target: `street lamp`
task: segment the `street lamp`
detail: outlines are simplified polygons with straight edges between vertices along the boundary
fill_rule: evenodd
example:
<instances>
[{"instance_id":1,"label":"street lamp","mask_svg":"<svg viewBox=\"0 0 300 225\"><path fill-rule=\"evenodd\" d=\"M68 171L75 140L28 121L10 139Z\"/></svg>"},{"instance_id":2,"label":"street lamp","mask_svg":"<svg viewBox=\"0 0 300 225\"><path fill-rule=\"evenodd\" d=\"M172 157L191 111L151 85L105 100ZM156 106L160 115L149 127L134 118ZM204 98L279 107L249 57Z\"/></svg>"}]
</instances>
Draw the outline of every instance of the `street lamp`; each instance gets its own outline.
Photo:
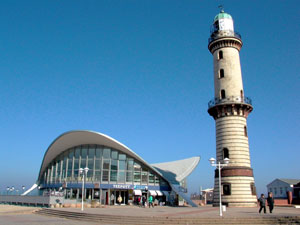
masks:
<instances>
[{"instance_id":1,"label":"street lamp","mask_svg":"<svg viewBox=\"0 0 300 225\"><path fill-rule=\"evenodd\" d=\"M222 210L221 193L221 169L226 166L227 166L230 160L227 158L224 159L222 164L220 161L217 164L216 161L214 158L210 158L209 160L212 166L216 167L218 169L219 179L219 204L220 216L222 216Z\"/></svg>"},{"instance_id":2,"label":"street lamp","mask_svg":"<svg viewBox=\"0 0 300 225\"><path fill-rule=\"evenodd\" d=\"M12 196L13 194L13 192L15 188L14 187L13 185L10 189Z\"/></svg>"},{"instance_id":3,"label":"street lamp","mask_svg":"<svg viewBox=\"0 0 300 225\"><path fill-rule=\"evenodd\" d=\"M81 168L79 170L79 174L82 174L83 181L82 182L82 204L81 211L83 211L83 205L84 191L84 187L85 177L86 177L89 170L89 168L87 167L83 168L85 169Z\"/></svg>"}]
</instances>

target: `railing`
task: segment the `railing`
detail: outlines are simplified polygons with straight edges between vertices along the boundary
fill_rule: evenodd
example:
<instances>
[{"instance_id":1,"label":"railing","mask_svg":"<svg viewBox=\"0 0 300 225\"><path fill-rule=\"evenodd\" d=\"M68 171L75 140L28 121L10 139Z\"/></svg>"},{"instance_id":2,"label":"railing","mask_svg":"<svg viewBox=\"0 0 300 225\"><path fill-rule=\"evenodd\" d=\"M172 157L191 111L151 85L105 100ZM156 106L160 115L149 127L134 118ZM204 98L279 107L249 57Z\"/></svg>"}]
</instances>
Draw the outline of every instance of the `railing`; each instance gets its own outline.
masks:
<instances>
[{"instance_id":1,"label":"railing","mask_svg":"<svg viewBox=\"0 0 300 225\"><path fill-rule=\"evenodd\" d=\"M218 98L214 98L214 99L208 102L208 108L210 108L214 106L219 104L236 103L243 103L247 104L252 105L252 100L248 97L235 96L231 96L223 99Z\"/></svg>"},{"instance_id":2,"label":"railing","mask_svg":"<svg viewBox=\"0 0 300 225\"><path fill-rule=\"evenodd\" d=\"M234 37L240 40L241 40L241 36L238 32L230 31L217 31L213 33L212 33L209 39L208 38L208 43L210 43L215 40L225 37Z\"/></svg>"}]
</instances>

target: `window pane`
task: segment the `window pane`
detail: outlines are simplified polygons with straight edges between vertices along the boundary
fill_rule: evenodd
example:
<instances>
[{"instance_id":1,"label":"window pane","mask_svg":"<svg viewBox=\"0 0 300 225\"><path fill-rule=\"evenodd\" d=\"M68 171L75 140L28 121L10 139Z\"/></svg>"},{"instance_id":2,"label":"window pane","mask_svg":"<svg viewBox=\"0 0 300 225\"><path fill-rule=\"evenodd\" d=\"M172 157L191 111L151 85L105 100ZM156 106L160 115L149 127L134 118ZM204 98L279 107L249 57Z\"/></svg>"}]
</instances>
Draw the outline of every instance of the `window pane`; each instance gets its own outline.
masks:
<instances>
[{"instance_id":1,"label":"window pane","mask_svg":"<svg viewBox=\"0 0 300 225\"><path fill-rule=\"evenodd\" d=\"M126 155L124 154L119 154L119 160L126 160Z\"/></svg>"},{"instance_id":2,"label":"window pane","mask_svg":"<svg viewBox=\"0 0 300 225\"><path fill-rule=\"evenodd\" d=\"M88 165L86 166L90 169L93 169L94 167L94 159L89 159L88 161Z\"/></svg>"},{"instance_id":3,"label":"window pane","mask_svg":"<svg viewBox=\"0 0 300 225\"><path fill-rule=\"evenodd\" d=\"M118 159L118 152L116 151L112 151L112 157L110 158L114 159Z\"/></svg>"},{"instance_id":4,"label":"window pane","mask_svg":"<svg viewBox=\"0 0 300 225\"><path fill-rule=\"evenodd\" d=\"M96 181L100 181L101 175L101 171L100 170L96 170L95 173L94 181L95 180Z\"/></svg>"},{"instance_id":5,"label":"window pane","mask_svg":"<svg viewBox=\"0 0 300 225\"><path fill-rule=\"evenodd\" d=\"M102 181L108 181L109 173L109 171L108 170L104 170L103 172Z\"/></svg>"},{"instance_id":6,"label":"window pane","mask_svg":"<svg viewBox=\"0 0 300 225\"><path fill-rule=\"evenodd\" d=\"M148 171L144 169L142 171L142 183L148 183Z\"/></svg>"},{"instance_id":7,"label":"window pane","mask_svg":"<svg viewBox=\"0 0 300 225\"><path fill-rule=\"evenodd\" d=\"M82 148L81 157L82 158L86 158L87 156L87 149L88 151L87 146L86 146Z\"/></svg>"},{"instance_id":8,"label":"window pane","mask_svg":"<svg viewBox=\"0 0 300 225\"><path fill-rule=\"evenodd\" d=\"M80 147L76 147L75 152L75 158L78 159L79 159L80 153Z\"/></svg>"},{"instance_id":9,"label":"window pane","mask_svg":"<svg viewBox=\"0 0 300 225\"><path fill-rule=\"evenodd\" d=\"M124 160L120 160L119 163L119 170L126 170L126 161Z\"/></svg>"},{"instance_id":10,"label":"window pane","mask_svg":"<svg viewBox=\"0 0 300 225\"><path fill-rule=\"evenodd\" d=\"M101 158L102 156L102 149L99 147L97 147L96 150L96 158Z\"/></svg>"},{"instance_id":11,"label":"window pane","mask_svg":"<svg viewBox=\"0 0 300 225\"><path fill-rule=\"evenodd\" d=\"M159 184L159 177L157 176L155 176L155 183L158 184Z\"/></svg>"},{"instance_id":12,"label":"window pane","mask_svg":"<svg viewBox=\"0 0 300 225\"><path fill-rule=\"evenodd\" d=\"M95 162L95 170L100 170L101 168L101 160L100 159L96 159Z\"/></svg>"},{"instance_id":13,"label":"window pane","mask_svg":"<svg viewBox=\"0 0 300 225\"><path fill-rule=\"evenodd\" d=\"M109 159L110 157L110 149L106 148L104 149L103 150L103 158Z\"/></svg>"},{"instance_id":14,"label":"window pane","mask_svg":"<svg viewBox=\"0 0 300 225\"><path fill-rule=\"evenodd\" d=\"M133 159L127 159L127 170L133 170L133 163L134 163Z\"/></svg>"},{"instance_id":15,"label":"window pane","mask_svg":"<svg viewBox=\"0 0 300 225\"><path fill-rule=\"evenodd\" d=\"M141 179L141 173L136 171L134 173L134 182L136 182L140 183Z\"/></svg>"},{"instance_id":16,"label":"window pane","mask_svg":"<svg viewBox=\"0 0 300 225\"><path fill-rule=\"evenodd\" d=\"M90 146L89 149L88 153L88 157L89 159L93 159L95 154L95 146Z\"/></svg>"},{"instance_id":17,"label":"window pane","mask_svg":"<svg viewBox=\"0 0 300 225\"><path fill-rule=\"evenodd\" d=\"M117 181L117 171L112 170L110 174L110 181Z\"/></svg>"},{"instance_id":18,"label":"window pane","mask_svg":"<svg viewBox=\"0 0 300 225\"><path fill-rule=\"evenodd\" d=\"M133 174L130 170L130 172L126 172L126 182L132 182L133 180Z\"/></svg>"},{"instance_id":19,"label":"window pane","mask_svg":"<svg viewBox=\"0 0 300 225\"><path fill-rule=\"evenodd\" d=\"M72 159L74 155L74 149L71 149L69 153L69 160L71 158Z\"/></svg>"},{"instance_id":20,"label":"window pane","mask_svg":"<svg viewBox=\"0 0 300 225\"><path fill-rule=\"evenodd\" d=\"M111 163L111 170L118 170L118 160L113 160L112 158Z\"/></svg>"},{"instance_id":21,"label":"window pane","mask_svg":"<svg viewBox=\"0 0 300 225\"><path fill-rule=\"evenodd\" d=\"M154 183L155 182L155 178L154 173L153 175L150 171L149 176L149 183Z\"/></svg>"},{"instance_id":22,"label":"window pane","mask_svg":"<svg viewBox=\"0 0 300 225\"><path fill-rule=\"evenodd\" d=\"M103 160L103 169L109 170L110 164L110 160Z\"/></svg>"},{"instance_id":23,"label":"window pane","mask_svg":"<svg viewBox=\"0 0 300 225\"><path fill-rule=\"evenodd\" d=\"M78 170L79 168L79 161L80 160L76 159L74 161L74 170Z\"/></svg>"},{"instance_id":24,"label":"window pane","mask_svg":"<svg viewBox=\"0 0 300 225\"><path fill-rule=\"evenodd\" d=\"M123 183L125 182L125 171L119 171L118 174L118 182Z\"/></svg>"}]
</instances>

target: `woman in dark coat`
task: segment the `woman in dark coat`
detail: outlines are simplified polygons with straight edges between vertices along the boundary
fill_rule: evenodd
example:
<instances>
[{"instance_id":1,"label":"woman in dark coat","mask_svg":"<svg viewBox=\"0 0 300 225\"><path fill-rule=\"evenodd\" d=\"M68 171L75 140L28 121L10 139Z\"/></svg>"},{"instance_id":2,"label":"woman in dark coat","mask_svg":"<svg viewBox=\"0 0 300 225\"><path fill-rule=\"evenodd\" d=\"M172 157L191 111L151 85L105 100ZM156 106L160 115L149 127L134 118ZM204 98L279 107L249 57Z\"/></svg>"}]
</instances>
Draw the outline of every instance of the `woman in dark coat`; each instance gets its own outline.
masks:
<instances>
[{"instance_id":1,"label":"woman in dark coat","mask_svg":"<svg viewBox=\"0 0 300 225\"><path fill-rule=\"evenodd\" d=\"M268 194L267 201L269 208L270 213L272 213L274 206L274 199L272 193L273 192L269 192Z\"/></svg>"}]
</instances>

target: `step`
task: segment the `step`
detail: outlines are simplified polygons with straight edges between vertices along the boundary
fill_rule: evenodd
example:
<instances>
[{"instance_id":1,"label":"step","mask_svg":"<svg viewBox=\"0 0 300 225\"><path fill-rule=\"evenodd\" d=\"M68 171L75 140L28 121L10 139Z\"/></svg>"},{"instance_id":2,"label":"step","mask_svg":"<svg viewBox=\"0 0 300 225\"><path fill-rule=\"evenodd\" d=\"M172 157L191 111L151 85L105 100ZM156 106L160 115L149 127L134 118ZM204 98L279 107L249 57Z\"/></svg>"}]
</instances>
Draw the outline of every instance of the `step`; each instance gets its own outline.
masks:
<instances>
[{"instance_id":1,"label":"step","mask_svg":"<svg viewBox=\"0 0 300 225\"><path fill-rule=\"evenodd\" d=\"M192 218L158 217L146 217L120 216L110 215L94 214L75 212L66 211L49 209L43 209L35 212L35 213L47 216L51 216L64 218L69 219L82 221L99 222L108 224L137 225L167 224L171 225L180 224L236 224L300 224L300 217L288 217L256 218Z\"/></svg>"}]
</instances>

